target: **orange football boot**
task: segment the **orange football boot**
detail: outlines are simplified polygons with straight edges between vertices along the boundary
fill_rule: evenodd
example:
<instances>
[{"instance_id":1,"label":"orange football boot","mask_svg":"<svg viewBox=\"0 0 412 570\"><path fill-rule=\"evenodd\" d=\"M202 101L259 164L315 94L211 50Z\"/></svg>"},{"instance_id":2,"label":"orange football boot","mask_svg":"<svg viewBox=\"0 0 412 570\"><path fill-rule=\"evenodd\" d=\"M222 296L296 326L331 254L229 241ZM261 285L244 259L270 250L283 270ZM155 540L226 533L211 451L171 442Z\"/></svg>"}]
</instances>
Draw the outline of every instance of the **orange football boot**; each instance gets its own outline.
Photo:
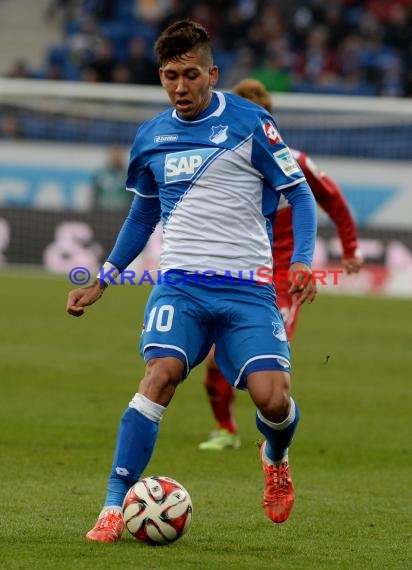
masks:
<instances>
[{"instance_id":1,"label":"orange football boot","mask_svg":"<svg viewBox=\"0 0 412 570\"><path fill-rule=\"evenodd\" d=\"M260 456L265 479L265 487L263 499L263 503L264 509L268 517L275 523L283 523L289 518L295 499L294 487L291 478L289 464L287 460L275 465L266 462L264 458L264 452L266 445L266 440L260 447Z\"/></svg>"},{"instance_id":2,"label":"orange football boot","mask_svg":"<svg viewBox=\"0 0 412 570\"><path fill-rule=\"evenodd\" d=\"M101 542L115 542L120 539L125 527L125 525L121 511L114 509L106 509L101 514L96 524L86 535L86 540Z\"/></svg>"}]
</instances>

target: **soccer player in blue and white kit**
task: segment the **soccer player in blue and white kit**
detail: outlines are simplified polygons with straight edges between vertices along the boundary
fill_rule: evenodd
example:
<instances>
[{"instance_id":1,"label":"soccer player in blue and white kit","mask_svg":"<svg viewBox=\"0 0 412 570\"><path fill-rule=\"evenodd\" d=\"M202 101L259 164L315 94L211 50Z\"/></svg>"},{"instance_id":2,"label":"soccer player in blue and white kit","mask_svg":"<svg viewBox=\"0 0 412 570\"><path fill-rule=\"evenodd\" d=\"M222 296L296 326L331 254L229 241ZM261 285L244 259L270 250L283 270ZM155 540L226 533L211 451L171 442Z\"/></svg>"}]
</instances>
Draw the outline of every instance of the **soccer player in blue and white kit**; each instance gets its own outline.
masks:
<instances>
[{"instance_id":1,"label":"soccer player in blue and white kit","mask_svg":"<svg viewBox=\"0 0 412 570\"><path fill-rule=\"evenodd\" d=\"M216 361L229 382L240 389L247 389L257 408L256 423L265 440L261 448L261 460L265 478L264 505L266 513L273 522L280 523L288 519L294 500L294 491L289 469L288 450L299 419L298 407L290 395L290 353L282 318L275 304L275 291L272 285L258 283L258 268L272 272L272 221L282 192L292 206L295 248L290 270L296 277L290 289L310 303L316 294L309 278L316 231L316 212L314 198L299 167L277 131L273 118L260 107L233 94L224 94L213 90L218 78L218 68L214 65L208 33L202 26L188 19L170 25L156 41L155 50L160 62L160 78L173 107L142 125L138 131L131 152L127 185L136 195L113 249L96 280L91 286L69 292L67 311L74 316L82 316L86 307L100 298L108 284L140 253L161 217L164 231L161 259L162 282L155 285L147 303L140 349L146 363L145 375L121 420L104 506L96 524L86 535L90 541L116 542L125 528L120 508L128 489L140 478L152 455L161 419L177 387L195 366L203 360L214 342Z\"/></svg>"}]
</instances>

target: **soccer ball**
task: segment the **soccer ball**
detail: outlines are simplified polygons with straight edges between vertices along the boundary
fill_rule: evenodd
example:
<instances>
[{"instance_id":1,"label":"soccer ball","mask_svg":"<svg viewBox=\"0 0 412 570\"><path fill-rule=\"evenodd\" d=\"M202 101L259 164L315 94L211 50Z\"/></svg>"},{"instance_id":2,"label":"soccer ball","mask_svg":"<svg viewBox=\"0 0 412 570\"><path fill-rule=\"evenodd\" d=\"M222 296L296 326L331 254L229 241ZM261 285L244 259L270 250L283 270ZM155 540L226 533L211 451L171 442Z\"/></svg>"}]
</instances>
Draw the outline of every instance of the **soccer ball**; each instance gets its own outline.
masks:
<instances>
[{"instance_id":1,"label":"soccer ball","mask_svg":"<svg viewBox=\"0 0 412 570\"><path fill-rule=\"evenodd\" d=\"M127 529L137 539L151 545L164 545L176 541L187 531L190 526L192 518L192 502L189 494L183 486L172 478L161 476L150 476L139 481L129 489L123 504L123 516Z\"/></svg>"}]
</instances>

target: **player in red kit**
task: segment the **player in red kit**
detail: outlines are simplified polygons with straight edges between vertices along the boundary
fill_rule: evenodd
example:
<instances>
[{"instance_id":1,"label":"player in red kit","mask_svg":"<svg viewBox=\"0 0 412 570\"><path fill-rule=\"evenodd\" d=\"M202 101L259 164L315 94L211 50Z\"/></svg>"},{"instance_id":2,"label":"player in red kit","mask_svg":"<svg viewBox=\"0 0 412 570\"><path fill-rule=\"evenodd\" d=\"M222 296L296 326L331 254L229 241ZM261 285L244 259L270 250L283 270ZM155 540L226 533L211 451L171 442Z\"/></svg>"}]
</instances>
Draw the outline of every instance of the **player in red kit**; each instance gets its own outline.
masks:
<instances>
[{"instance_id":1,"label":"player in red kit","mask_svg":"<svg viewBox=\"0 0 412 570\"><path fill-rule=\"evenodd\" d=\"M359 249L355 224L345 200L337 184L329 177L303 152L291 149L295 158L302 170L318 204L328 215L335 225L341 242L343 252L342 265L348 274L357 273L363 265L363 259ZM215 363L212 350L207 357L205 383L207 394L217 425L217 430L212 433L210 439L200 444L199 448L203 450L220 450L240 447L240 441L233 412L234 390L225 378ZM285 198L280 200L273 228L273 255L275 272L280 276L288 271L293 250L293 239L291 210ZM278 278L276 282L277 304L283 316L288 340L292 340L296 327L301 306L297 296L289 293L290 284L287 278ZM234 87L233 92L260 105L272 113L271 97L261 82L253 79L246 79L241 81Z\"/></svg>"}]
</instances>

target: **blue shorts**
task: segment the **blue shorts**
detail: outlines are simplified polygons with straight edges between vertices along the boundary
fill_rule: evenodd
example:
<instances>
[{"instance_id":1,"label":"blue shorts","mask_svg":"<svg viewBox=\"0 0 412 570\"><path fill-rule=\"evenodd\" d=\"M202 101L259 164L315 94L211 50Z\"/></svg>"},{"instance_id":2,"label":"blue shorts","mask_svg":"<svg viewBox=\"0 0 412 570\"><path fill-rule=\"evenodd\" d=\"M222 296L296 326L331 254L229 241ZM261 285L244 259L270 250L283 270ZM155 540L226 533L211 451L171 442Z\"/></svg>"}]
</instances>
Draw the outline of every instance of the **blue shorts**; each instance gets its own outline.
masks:
<instances>
[{"instance_id":1,"label":"blue shorts","mask_svg":"<svg viewBox=\"0 0 412 570\"><path fill-rule=\"evenodd\" d=\"M290 351L282 317L275 304L275 294L272 286L253 283L235 285L231 283L216 283L216 279L203 279L201 283L182 282L178 275L170 274L168 282L155 285L147 302L144 318L144 324L140 345L140 351L146 362L154 358L170 356L176 357L184 362L186 377L192 368L204 360L213 344L216 345L215 358L220 369L230 383L241 389L246 389L246 379L250 373L263 370L275 370L290 371Z\"/></svg>"}]
</instances>

